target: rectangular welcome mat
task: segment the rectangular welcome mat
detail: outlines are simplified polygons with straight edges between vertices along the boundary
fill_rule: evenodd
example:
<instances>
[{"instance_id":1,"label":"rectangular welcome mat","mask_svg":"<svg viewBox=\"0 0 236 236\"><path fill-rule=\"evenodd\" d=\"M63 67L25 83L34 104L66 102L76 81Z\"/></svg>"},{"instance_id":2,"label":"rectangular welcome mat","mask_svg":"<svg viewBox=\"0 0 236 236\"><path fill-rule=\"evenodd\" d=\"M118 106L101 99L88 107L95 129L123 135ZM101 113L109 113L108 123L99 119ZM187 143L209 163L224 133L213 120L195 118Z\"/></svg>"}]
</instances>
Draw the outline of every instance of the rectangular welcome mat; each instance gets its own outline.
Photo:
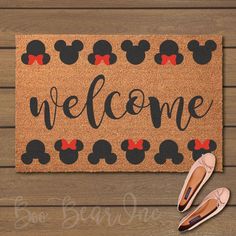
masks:
<instances>
[{"instance_id":1,"label":"rectangular welcome mat","mask_svg":"<svg viewBox=\"0 0 236 236\"><path fill-rule=\"evenodd\" d=\"M18 172L175 172L188 171L191 165L204 153L211 152L217 156L217 171L222 171L222 37L215 35L186 35L182 36L172 35L18 35L16 41L16 168Z\"/></svg>"}]
</instances>

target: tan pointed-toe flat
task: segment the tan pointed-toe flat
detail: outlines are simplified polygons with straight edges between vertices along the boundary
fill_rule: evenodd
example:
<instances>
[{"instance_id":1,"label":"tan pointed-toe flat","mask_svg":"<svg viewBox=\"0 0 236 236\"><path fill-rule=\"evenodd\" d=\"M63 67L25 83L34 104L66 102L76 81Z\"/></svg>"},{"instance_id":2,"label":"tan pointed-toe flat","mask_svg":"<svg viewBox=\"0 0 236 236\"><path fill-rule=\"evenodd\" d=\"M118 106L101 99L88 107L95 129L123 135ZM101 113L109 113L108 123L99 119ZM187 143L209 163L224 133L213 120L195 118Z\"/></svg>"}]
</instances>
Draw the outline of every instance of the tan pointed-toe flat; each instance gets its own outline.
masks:
<instances>
[{"instance_id":1,"label":"tan pointed-toe flat","mask_svg":"<svg viewBox=\"0 0 236 236\"><path fill-rule=\"evenodd\" d=\"M192 166L187 176L182 189L179 196L178 201L177 207L178 211L183 212L187 210L191 205L197 194L213 173L215 167L216 159L214 155L210 153L208 153L201 156Z\"/></svg>"},{"instance_id":2,"label":"tan pointed-toe flat","mask_svg":"<svg viewBox=\"0 0 236 236\"><path fill-rule=\"evenodd\" d=\"M195 210L184 217L181 221L178 229L182 232L191 230L214 216L224 209L229 199L230 195L230 191L226 188L218 188L206 196L202 202Z\"/></svg>"}]
</instances>

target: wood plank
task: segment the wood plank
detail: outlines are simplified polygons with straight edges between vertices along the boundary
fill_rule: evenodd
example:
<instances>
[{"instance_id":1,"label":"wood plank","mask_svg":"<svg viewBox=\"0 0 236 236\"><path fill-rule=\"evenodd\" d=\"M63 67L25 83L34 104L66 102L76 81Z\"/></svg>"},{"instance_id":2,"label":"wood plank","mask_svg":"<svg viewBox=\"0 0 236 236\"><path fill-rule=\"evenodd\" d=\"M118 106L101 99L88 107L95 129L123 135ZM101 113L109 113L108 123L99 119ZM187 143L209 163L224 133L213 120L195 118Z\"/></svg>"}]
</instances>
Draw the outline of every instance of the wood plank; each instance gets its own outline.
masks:
<instances>
[{"instance_id":1,"label":"wood plank","mask_svg":"<svg viewBox=\"0 0 236 236\"><path fill-rule=\"evenodd\" d=\"M1 0L0 7L5 8L172 8L170 7L177 8L200 8L209 7L216 8L225 7L223 8L230 7L236 7L236 4L234 0L223 0L225 1L217 0L184 0L186 1L178 0L138 0L134 1L128 0L121 0L117 1L113 0L89 0L91 1L83 0L69 0L65 1L61 0L55 1L57 0L42 0L38 1L26 0L14 0L10 1L6 0Z\"/></svg>"},{"instance_id":2,"label":"wood plank","mask_svg":"<svg viewBox=\"0 0 236 236\"><path fill-rule=\"evenodd\" d=\"M231 49L225 48L223 52L224 53L223 60L223 74L224 86L236 86L236 53L236 49Z\"/></svg>"},{"instance_id":3,"label":"wood plank","mask_svg":"<svg viewBox=\"0 0 236 236\"><path fill-rule=\"evenodd\" d=\"M88 207L84 208L78 207L68 208L30 207L24 207L23 209L6 207L0 209L0 227L1 235L8 236L16 235L19 236L45 235L50 236L56 236L60 235L67 236L75 236L79 235L88 236L106 235L121 236L119 235L128 236L132 235L141 236L153 236L151 235L166 236L181 235L177 229L179 222L183 215L177 212L175 207L105 207L100 207L94 208ZM188 233L188 235L195 236L203 235L208 236L212 235L217 236L227 235L232 236L236 234L236 207L227 207L223 212L203 224L199 227ZM35 222L31 222L34 215Z\"/></svg>"},{"instance_id":4,"label":"wood plank","mask_svg":"<svg viewBox=\"0 0 236 236\"><path fill-rule=\"evenodd\" d=\"M14 125L15 121L15 89L0 89L0 105L1 103L0 110L0 126L10 126Z\"/></svg>"},{"instance_id":5,"label":"wood plank","mask_svg":"<svg viewBox=\"0 0 236 236\"><path fill-rule=\"evenodd\" d=\"M220 34L224 36L224 46L236 46L236 28L231 26L236 25L236 11L233 9L197 9L183 10L179 9L161 10L123 10L84 10L72 9L62 10L56 9L14 10L1 9L0 12L1 17L0 32L0 46L15 46L15 34L40 34L45 33L67 34L71 33L90 34L174 34Z\"/></svg>"},{"instance_id":6,"label":"wood plank","mask_svg":"<svg viewBox=\"0 0 236 236\"><path fill-rule=\"evenodd\" d=\"M69 196L74 200L76 205L122 205L125 197L126 199L128 193L132 193L135 197L138 205L176 205L177 198L186 177L186 173L101 173L38 173L30 174L16 173L14 168L0 168L0 206L9 205L14 206L14 199L21 195L30 206L41 205L61 205L61 199ZM229 187L232 191L236 184L236 167L224 167L224 173L214 173L212 177L196 199L195 204L198 204L209 191L221 186ZM236 205L236 195L232 194L230 201L230 205ZM127 198L127 204L133 204L133 198Z\"/></svg>"},{"instance_id":7,"label":"wood plank","mask_svg":"<svg viewBox=\"0 0 236 236\"><path fill-rule=\"evenodd\" d=\"M10 87L15 86L15 50L13 49L4 49L0 50L0 62L1 60L0 67L0 87Z\"/></svg>"},{"instance_id":8,"label":"wood plank","mask_svg":"<svg viewBox=\"0 0 236 236\"><path fill-rule=\"evenodd\" d=\"M14 166L15 164L15 129L11 128L1 128L0 131L0 141L1 139L0 146L0 166Z\"/></svg>"},{"instance_id":9,"label":"wood plank","mask_svg":"<svg viewBox=\"0 0 236 236\"><path fill-rule=\"evenodd\" d=\"M236 125L236 108L235 104L236 100L236 88L225 88L223 92L224 94L224 124L229 126L233 126Z\"/></svg>"},{"instance_id":10,"label":"wood plank","mask_svg":"<svg viewBox=\"0 0 236 236\"><path fill-rule=\"evenodd\" d=\"M0 167L2 166L6 166L11 167L15 166L15 129L13 128L4 128L0 129L0 141L1 139L0 146ZM224 128L224 166L236 166L236 160L235 156L236 150L236 144L235 146L236 140L236 127L234 128L228 127L230 128L225 127L227 128Z\"/></svg>"},{"instance_id":11,"label":"wood plank","mask_svg":"<svg viewBox=\"0 0 236 236\"><path fill-rule=\"evenodd\" d=\"M224 144L223 142L224 150L223 154L224 156L224 165L228 166L231 165L232 165L236 166L236 160L235 156L236 152L236 144L235 146L236 140L236 128L224 128Z\"/></svg>"},{"instance_id":12,"label":"wood plank","mask_svg":"<svg viewBox=\"0 0 236 236\"><path fill-rule=\"evenodd\" d=\"M0 62L1 60L0 67L0 87L10 87L15 86L15 50L13 49L3 49L5 50L0 50ZM236 86L236 49L234 48L225 48L224 51L224 77L223 75L224 81L224 86Z\"/></svg>"},{"instance_id":13,"label":"wood plank","mask_svg":"<svg viewBox=\"0 0 236 236\"><path fill-rule=\"evenodd\" d=\"M15 122L15 98L14 93L15 95L15 89L0 89L0 105L1 103L0 110L0 126L14 126ZM224 125L229 126L235 126L236 124L236 108L235 104L236 98L236 88L224 88Z\"/></svg>"}]
</instances>

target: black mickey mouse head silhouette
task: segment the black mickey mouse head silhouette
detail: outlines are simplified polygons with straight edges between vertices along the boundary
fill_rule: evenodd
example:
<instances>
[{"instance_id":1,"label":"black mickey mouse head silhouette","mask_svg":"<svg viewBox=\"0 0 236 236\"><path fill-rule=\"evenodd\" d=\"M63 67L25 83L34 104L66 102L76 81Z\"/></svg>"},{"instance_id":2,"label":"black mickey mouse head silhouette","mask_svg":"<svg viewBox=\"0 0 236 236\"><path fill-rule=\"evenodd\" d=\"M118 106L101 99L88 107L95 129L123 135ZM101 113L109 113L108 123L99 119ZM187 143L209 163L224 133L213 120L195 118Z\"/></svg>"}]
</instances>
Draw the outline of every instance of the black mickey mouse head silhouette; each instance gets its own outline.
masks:
<instances>
[{"instance_id":1,"label":"black mickey mouse head silhouette","mask_svg":"<svg viewBox=\"0 0 236 236\"><path fill-rule=\"evenodd\" d=\"M145 58L145 52L149 50L150 49L150 45L148 41L144 40L139 41L138 45L133 45L132 41L128 40L126 40L122 42L121 47L123 51L126 51L126 57L128 61L132 64L137 65L143 62Z\"/></svg>"},{"instance_id":2,"label":"black mickey mouse head silhouette","mask_svg":"<svg viewBox=\"0 0 236 236\"><path fill-rule=\"evenodd\" d=\"M164 140L160 145L159 149L159 153L156 154L154 158L156 162L156 163L160 164L164 164L166 161L166 159L171 159L174 164L180 164L183 160L184 158L182 154L178 152L178 145L172 140Z\"/></svg>"},{"instance_id":3,"label":"black mickey mouse head silhouette","mask_svg":"<svg viewBox=\"0 0 236 236\"><path fill-rule=\"evenodd\" d=\"M121 149L124 151L126 151L126 159L132 164L138 164L142 162L144 160L145 156L145 151L149 150L150 148L150 143L146 140L139 139L136 143L132 140L130 139L126 139L128 140L124 140L121 144Z\"/></svg>"},{"instance_id":4,"label":"black mickey mouse head silhouette","mask_svg":"<svg viewBox=\"0 0 236 236\"><path fill-rule=\"evenodd\" d=\"M79 140L75 139L70 142L68 142L64 139L63 139L56 141L54 147L58 152L59 150L59 156L61 161L66 164L72 164L76 161L77 161L79 155L78 152L82 150L84 146L82 142Z\"/></svg>"},{"instance_id":5,"label":"black mickey mouse head silhouette","mask_svg":"<svg viewBox=\"0 0 236 236\"><path fill-rule=\"evenodd\" d=\"M95 43L93 47L93 53L89 54L88 59L89 62L94 65L100 65L98 64L104 63L105 65L109 65L114 64L117 60L117 56L113 53L112 52L112 47L110 43L108 41L104 40L100 40Z\"/></svg>"},{"instance_id":6,"label":"black mickey mouse head silhouette","mask_svg":"<svg viewBox=\"0 0 236 236\"><path fill-rule=\"evenodd\" d=\"M49 154L45 152L45 147L43 143L39 140L33 140L29 142L26 147L26 152L22 154L21 159L24 164L31 164L33 161L33 159L38 159L39 163L42 164L47 164L50 160L50 156Z\"/></svg>"},{"instance_id":7,"label":"black mickey mouse head silhouette","mask_svg":"<svg viewBox=\"0 0 236 236\"><path fill-rule=\"evenodd\" d=\"M94 165L99 163L100 159L105 159L105 161L107 164L111 164L115 163L117 159L117 155L114 153L112 153L112 147L110 143L108 141L104 140L98 140L93 146L93 152L88 155L88 160L91 164L95 164Z\"/></svg>"},{"instance_id":8,"label":"black mickey mouse head silhouette","mask_svg":"<svg viewBox=\"0 0 236 236\"><path fill-rule=\"evenodd\" d=\"M55 50L60 52L60 58L63 63L69 65L73 64L77 61L79 57L79 53L83 48L83 43L79 40L74 40L71 45L66 45L65 41L63 40L58 40L55 44L54 46Z\"/></svg>"},{"instance_id":9,"label":"black mickey mouse head silhouette","mask_svg":"<svg viewBox=\"0 0 236 236\"><path fill-rule=\"evenodd\" d=\"M191 152L192 150L192 156L195 161L203 155L207 153L211 153L212 151L216 150L217 146L216 142L214 140L208 139L207 139L202 142L198 139L193 139L195 140L190 140L188 144L188 148Z\"/></svg>"},{"instance_id":10,"label":"black mickey mouse head silhouette","mask_svg":"<svg viewBox=\"0 0 236 236\"><path fill-rule=\"evenodd\" d=\"M176 65L181 64L184 58L182 54L179 53L179 49L177 43L171 40L166 40L160 44L160 51L159 53L155 55L154 59L156 63L162 65L166 65L169 61L172 65Z\"/></svg>"},{"instance_id":11,"label":"black mickey mouse head silhouette","mask_svg":"<svg viewBox=\"0 0 236 236\"><path fill-rule=\"evenodd\" d=\"M209 63L212 57L212 51L216 50L217 46L215 42L213 40L209 40L205 42L205 45L202 45L200 46L198 41L197 40L193 40L188 43L188 49L193 52L193 58L196 63L203 65Z\"/></svg>"},{"instance_id":12,"label":"black mickey mouse head silhouette","mask_svg":"<svg viewBox=\"0 0 236 236\"><path fill-rule=\"evenodd\" d=\"M33 40L27 44L26 51L26 53L22 54L21 59L23 63L27 65L31 65L35 63L35 62L39 65L43 65L47 64L50 60L50 58L49 54L45 53L45 46L41 41L37 40Z\"/></svg>"}]
</instances>

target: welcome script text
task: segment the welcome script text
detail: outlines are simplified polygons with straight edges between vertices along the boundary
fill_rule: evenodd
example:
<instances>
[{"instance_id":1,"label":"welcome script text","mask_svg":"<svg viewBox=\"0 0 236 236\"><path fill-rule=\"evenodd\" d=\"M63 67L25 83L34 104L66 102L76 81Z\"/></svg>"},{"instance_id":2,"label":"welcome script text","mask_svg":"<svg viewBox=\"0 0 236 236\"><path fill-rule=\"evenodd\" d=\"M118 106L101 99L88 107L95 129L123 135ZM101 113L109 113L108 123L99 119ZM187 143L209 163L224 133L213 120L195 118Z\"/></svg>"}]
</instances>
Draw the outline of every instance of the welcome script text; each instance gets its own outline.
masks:
<instances>
[{"instance_id":1,"label":"welcome script text","mask_svg":"<svg viewBox=\"0 0 236 236\"><path fill-rule=\"evenodd\" d=\"M213 100L207 103L204 102L204 98L202 96L198 95L191 98L188 103L186 108L184 110L186 101L182 96L177 97L171 104L165 102L161 104L157 97L152 96L146 97L144 93L141 89L134 89L129 92L127 101L121 114L115 116L112 106L112 101L122 95L119 91L113 91L108 94L104 101L104 109L102 113L99 117L96 117L95 112L96 108L94 102L98 94L102 93L102 90L106 82L105 76L101 74L96 77L92 82L87 93L86 103L81 104L78 97L74 95L72 95L66 98L63 103L59 104L58 100L58 90L55 86L50 89L50 96L51 104L47 99L40 103L37 97L31 97L30 102L30 110L33 116L37 117L43 112L45 126L49 131L53 128L56 122L57 113L58 109L62 109L65 116L71 119L76 119L86 112L88 121L91 127L97 129L101 126L103 121L106 116L113 120L120 120L126 115L137 115L144 109L150 109L150 116L152 124L154 128L160 128L161 126L163 115L167 116L169 119L175 117L176 125L180 131L186 130L189 125L192 118L196 119L200 119L207 115L211 108L213 103ZM184 111L188 112L187 119L182 119ZM81 108L79 112L75 113L74 108L78 107ZM202 106L201 112L197 110Z\"/></svg>"}]
</instances>

